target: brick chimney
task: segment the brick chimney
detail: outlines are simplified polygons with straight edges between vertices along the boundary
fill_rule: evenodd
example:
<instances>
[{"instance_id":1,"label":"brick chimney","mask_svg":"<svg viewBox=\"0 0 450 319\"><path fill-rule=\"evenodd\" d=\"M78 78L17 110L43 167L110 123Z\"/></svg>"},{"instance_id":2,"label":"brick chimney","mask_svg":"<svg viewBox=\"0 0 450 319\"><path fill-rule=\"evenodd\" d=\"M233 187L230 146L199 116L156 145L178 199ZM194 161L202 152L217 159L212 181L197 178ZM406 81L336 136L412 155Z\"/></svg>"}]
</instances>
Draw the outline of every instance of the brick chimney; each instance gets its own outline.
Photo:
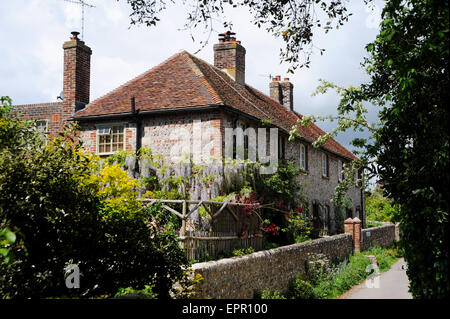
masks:
<instances>
[{"instance_id":1,"label":"brick chimney","mask_svg":"<svg viewBox=\"0 0 450 319\"><path fill-rule=\"evenodd\" d=\"M71 32L72 36L69 41L68 41L63 44L64 54L64 64L63 95L63 112L62 117L65 118L70 117L74 112L84 108L89 102L90 88L90 57L93 51L81 41L78 37L79 32Z\"/></svg>"},{"instance_id":2,"label":"brick chimney","mask_svg":"<svg viewBox=\"0 0 450 319\"><path fill-rule=\"evenodd\" d=\"M225 72L239 84L241 85L245 85L245 56L246 50L241 44L241 42L236 40L235 33L228 31L225 33L219 34L219 43L214 45L214 65L218 68Z\"/></svg>"},{"instance_id":3,"label":"brick chimney","mask_svg":"<svg viewBox=\"0 0 450 319\"><path fill-rule=\"evenodd\" d=\"M269 85L270 89L270 97L287 108L288 110L293 111L293 84L289 80L289 78L284 78L283 82L279 75L274 77Z\"/></svg>"}]
</instances>

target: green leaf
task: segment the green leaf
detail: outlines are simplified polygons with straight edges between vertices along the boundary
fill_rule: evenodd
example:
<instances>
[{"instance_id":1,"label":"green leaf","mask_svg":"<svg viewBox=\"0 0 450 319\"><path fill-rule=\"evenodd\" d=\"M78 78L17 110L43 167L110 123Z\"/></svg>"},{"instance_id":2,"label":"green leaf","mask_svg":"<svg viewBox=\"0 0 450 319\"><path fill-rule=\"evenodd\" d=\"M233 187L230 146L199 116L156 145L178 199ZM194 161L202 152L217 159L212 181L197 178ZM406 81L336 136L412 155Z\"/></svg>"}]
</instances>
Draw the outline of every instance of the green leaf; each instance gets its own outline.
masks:
<instances>
[{"instance_id":1,"label":"green leaf","mask_svg":"<svg viewBox=\"0 0 450 319\"><path fill-rule=\"evenodd\" d=\"M1 256L6 257L8 255L9 251L8 249L4 248L0 248L0 255L3 255Z\"/></svg>"},{"instance_id":2,"label":"green leaf","mask_svg":"<svg viewBox=\"0 0 450 319\"><path fill-rule=\"evenodd\" d=\"M15 233L10 231L11 230L6 229L6 231L5 236L9 244L11 244L15 242L16 241L16 237Z\"/></svg>"}]
</instances>

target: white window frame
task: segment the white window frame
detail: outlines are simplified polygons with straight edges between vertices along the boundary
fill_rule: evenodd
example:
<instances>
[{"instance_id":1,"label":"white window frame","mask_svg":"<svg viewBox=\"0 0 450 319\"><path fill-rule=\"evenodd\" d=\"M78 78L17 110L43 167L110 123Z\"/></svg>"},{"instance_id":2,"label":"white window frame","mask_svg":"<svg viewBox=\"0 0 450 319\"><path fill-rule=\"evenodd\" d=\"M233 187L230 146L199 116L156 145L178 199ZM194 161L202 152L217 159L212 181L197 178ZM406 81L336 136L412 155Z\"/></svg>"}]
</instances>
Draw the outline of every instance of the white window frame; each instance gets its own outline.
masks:
<instances>
[{"instance_id":1,"label":"white window frame","mask_svg":"<svg viewBox=\"0 0 450 319\"><path fill-rule=\"evenodd\" d=\"M322 153L322 176L325 177L329 177L329 171L328 173L329 168L328 161L329 161L328 156L326 153Z\"/></svg>"},{"instance_id":2,"label":"white window frame","mask_svg":"<svg viewBox=\"0 0 450 319\"><path fill-rule=\"evenodd\" d=\"M300 168L305 171L306 171L307 167L307 163L306 146L304 144L300 144Z\"/></svg>"},{"instance_id":3,"label":"white window frame","mask_svg":"<svg viewBox=\"0 0 450 319\"><path fill-rule=\"evenodd\" d=\"M338 160L338 178L339 182L342 182L343 180L343 162L342 160Z\"/></svg>"},{"instance_id":4,"label":"white window frame","mask_svg":"<svg viewBox=\"0 0 450 319\"><path fill-rule=\"evenodd\" d=\"M123 133L123 146L121 150L125 150L126 148L126 134L125 136L126 128L126 123L120 122L116 122L118 123L113 123L97 124L96 127L96 154L99 155L110 155L120 150L112 151L112 146L113 140L112 135L110 140L111 146L111 151L109 152L104 152L100 153L100 136L103 135L111 135L112 126L113 127L122 126L123 130L122 135ZM104 129L108 129L109 127L109 129L108 133L99 133L100 130Z\"/></svg>"}]
</instances>

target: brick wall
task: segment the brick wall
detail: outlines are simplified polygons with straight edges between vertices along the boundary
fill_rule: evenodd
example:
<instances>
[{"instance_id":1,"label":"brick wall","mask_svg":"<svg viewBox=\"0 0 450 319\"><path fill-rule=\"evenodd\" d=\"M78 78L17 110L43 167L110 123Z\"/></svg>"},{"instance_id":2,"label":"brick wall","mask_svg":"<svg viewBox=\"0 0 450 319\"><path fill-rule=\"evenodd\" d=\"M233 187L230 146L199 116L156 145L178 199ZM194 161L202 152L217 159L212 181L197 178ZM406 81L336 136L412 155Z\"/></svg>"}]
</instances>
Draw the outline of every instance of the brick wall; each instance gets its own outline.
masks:
<instances>
[{"instance_id":1,"label":"brick wall","mask_svg":"<svg viewBox=\"0 0 450 319\"><path fill-rule=\"evenodd\" d=\"M197 137L197 131L194 135L194 125L200 125L195 128L201 127L201 144L204 157L218 159L222 157L221 113L218 110L210 112L197 112L181 113L163 116L155 116L142 120L143 129L142 142L142 147L147 148L152 148L152 154L168 156L172 153L176 156L182 156L185 150L189 150L189 153L193 154L193 149L194 141L197 146L200 141L193 139ZM186 144L186 148L181 145Z\"/></svg>"},{"instance_id":2,"label":"brick wall","mask_svg":"<svg viewBox=\"0 0 450 319\"><path fill-rule=\"evenodd\" d=\"M71 39L63 44L64 54L64 65L63 88L63 114L65 118L70 116L77 110L84 108L85 105L89 103L90 85L90 57L92 53L91 49L87 46L77 36L78 32L73 32Z\"/></svg>"},{"instance_id":3,"label":"brick wall","mask_svg":"<svg viewBox=\"0 0 450 319\"><path fill-rule=\"evenodd\" d=\"M214 45L214 65L218 68L224 71L230 75L236 82L242 85L245 85L245 55L246 51L239 41L231 41L221 42Z\"/></svg>"},{"instance_id":4,"label":"brick wall","mask_svg":"<svg viewBox=\"0 0 450 319\"><path fill-rule=\"evenodd\" d=\"M297 273L305 273L305 267L309 253L323 253L331 260L342 260L348 257L352 251L352 237L348 234L341 234L311 241L258 252L241 257L237 257L202 263L197 263L192 266L194 272L202 275L203 279L200 283L201 297L206 297L222 299L253 298L255 290L269 289L283 291L287 289L290 281L296 277Z\"/></svg>"},{"instance_id":5,"label":"brick wall","mask_svg":"<svg viewBox=\"0 0 450 319\"><path fill-rule=\"evenodd\" d=\"M19 113L22 119L27 120L47 120L49 136L51 137L55 137L59 131L61 123L61 114L62 102L54 102L52 103L33 104L23 105L17 105L13 106L13 110Z\"/></svg>"}]
</instances>

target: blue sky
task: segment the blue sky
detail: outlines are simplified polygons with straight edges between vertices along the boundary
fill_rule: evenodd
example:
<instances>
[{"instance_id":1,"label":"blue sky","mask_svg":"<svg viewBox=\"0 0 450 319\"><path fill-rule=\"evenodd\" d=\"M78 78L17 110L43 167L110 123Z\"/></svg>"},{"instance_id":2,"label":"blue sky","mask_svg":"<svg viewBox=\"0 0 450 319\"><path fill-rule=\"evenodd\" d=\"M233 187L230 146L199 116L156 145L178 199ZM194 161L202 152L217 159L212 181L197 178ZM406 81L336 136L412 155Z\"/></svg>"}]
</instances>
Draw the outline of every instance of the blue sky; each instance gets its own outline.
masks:
<instances>
[{"instance_id":1,"label":"blue sky","mask_svg":"<svg viewBox=\"0 0 450 319\"><path fill-rule=\"evenodd\" d=\"M303 114L327 115L335 113L338 97L333 93L314 97L310 97L321 78L346 86L368 81L361 64L366 53L364 46L376 38L382 3L375 0L375 10L368 9L362 1L349 2L349 11L354 14L344 26L325 35L320 29L315 32L314 45L327 50L322 57L318 52L312 57L311 67L297 70L295 74L286 74L289 65L280 64L279 51L283 46L282 41L251 24L252 16L244 9L227 11L227 20L232 20L237 38L246 49L246 80L248 84L268 94L269 90L269 74L289 77L294 86L294 109ZM70 31L81 31L81 10L79 6L62 0L17 0L0 2L0 95L9 95L15 104L41 103L55 101L62 89L63 69L63 53L62 44L69 39ZM200 41L207 38L200 28L193 33L197 41L193 43L189 31L181 31L187 12L187 8L179 4L171 5L161 16L161 21L156 27L130 26L130 9L125 0L88 0L95 8L85 9L85 29L84 40L93 50L91 61L91 101L101 96L134 77L157 65L182 49L194 54L200 47ZM212 33L209 43L197 56L213 64L212 45L217 42L217 33ZM346 146L355 133L349 132L338 136L337 140ZM330 123L318 123L325 130L332 128ZM216 30L222 32L221 24L217 23ZM370 118L375 119L373 110Z\"/></svg>"}]
</instances>

